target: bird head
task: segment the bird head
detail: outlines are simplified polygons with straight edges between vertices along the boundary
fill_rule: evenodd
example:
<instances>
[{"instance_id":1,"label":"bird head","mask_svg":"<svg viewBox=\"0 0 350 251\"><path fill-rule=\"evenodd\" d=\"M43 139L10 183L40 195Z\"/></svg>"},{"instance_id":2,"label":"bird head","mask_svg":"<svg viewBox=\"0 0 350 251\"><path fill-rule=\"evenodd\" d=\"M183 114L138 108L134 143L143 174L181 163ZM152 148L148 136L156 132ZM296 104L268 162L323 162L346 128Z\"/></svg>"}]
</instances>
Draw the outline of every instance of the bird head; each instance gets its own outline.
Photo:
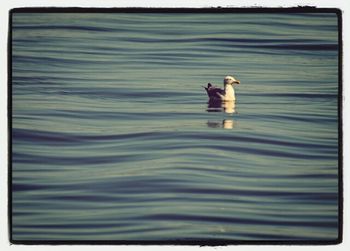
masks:
<instances>
[{"instance_id":1,"label":"bird head","mask_svg":"<svg viewBox=\"0 0 350 251\"><path fill-rule=\"evenodd\" d=\"M235 79L233 76L227 76L224 78L224 82L225 86L227 84L232 84L230 85L235 84L240 84L240 81Z\"/></svg>"}]
</instances>

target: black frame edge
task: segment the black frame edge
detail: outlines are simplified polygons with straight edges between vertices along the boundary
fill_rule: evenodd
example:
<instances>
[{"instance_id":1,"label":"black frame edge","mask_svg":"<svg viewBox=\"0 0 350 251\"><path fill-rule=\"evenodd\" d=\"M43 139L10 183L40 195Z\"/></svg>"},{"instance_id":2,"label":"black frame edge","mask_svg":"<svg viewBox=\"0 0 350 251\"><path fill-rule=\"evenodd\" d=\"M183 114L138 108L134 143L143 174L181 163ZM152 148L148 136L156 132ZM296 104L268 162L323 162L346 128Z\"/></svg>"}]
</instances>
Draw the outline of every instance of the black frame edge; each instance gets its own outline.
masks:
<instances>
[{"instance_id":1,"label":"black frame edge","mask_svg":"<svg viewBox=\"0 0 350 251\"><path fill-rule=\"evenodd\" d=\"M338 27L338 235L337 244L343 243L343 205L344 201L343 186L343 167L344 169L343 160L343 39L343 27L342 10L338 8L339 9L335 9L335 14L337 15Z\"/></svg>"},{"instance_id":2,"label":"black frame edge","mask_svg":"<svg viewBox=\"0 0 350 251\"><path fill-rule=\"evenodd\" d=\"M102 7L104 8L98 7L16 7L11 10L12 13L192 13L236 13L234 12L243 13L313 13L329 13L339 11L339 9L335 8L318 8L314 6L276 7L259 7L255 6L247 7L224 7L219 6L215 7L177 7L171 8L167 7L161 8L163 7Z\"/></svg>"},{"instance_id":3,"label":"black frame edge","mask_svg":"<svg viewBox=\"0 0 350 251\"><path fill-rule=\"evenodd\" d=\"M133 245L137 246L162 245L167 245L178 246L182 245L193 246L201 246L199 247L208 246L216 247L223 246L251 245L295 245L302 246L315 245L322 246L339 244L338 240L311 240L313 241L295 240L284 241L276 240L242 240L216 239L190 240L182 240L159 240L161 241L153 240L130 240L126 241L118 240L47 240L43 241L39 240L14 240L11 244L32 245Z\"/></svg>"},{"instance_id":4,"label":"black frame edge","mask_svg":"<svg viewBox=\"0 0 350 251\"><path fill-rule=\"evenodd\" d=\"M8 116L8 182L8 231L10 244L35 245L180 245L213 246L242 245L299 245L303 246L308 245L335 245L343 243L343 202L344 198L343 191L343 109L343 47L342 35L343 33L342 16L342 10L339 8L318 8L313 6L281 7L255 7L229 8L217 6L219 7L189 8L162 8L142 7L112 8L108 7L104 8L95 7L91 8L83 7L22 7L14 8L9 10L8 41L7 45L8 55L7 70L8 78L7 102ZM333 240L292 240L288 241L272 240L246 240L248 241L226 239L200 240L170 240L158 241L140 240L134 241L110 240L14 240L12 234L12 134L12 19L14 13L214 13L236 13L333 13L337 15L338 25L338 138L338 205L338 237Z\"/></svg>"},{"instance_id":5,"label":"black frame edge","mask_svg":"<svg viewBox=\"0 0 350 251\"><path fill-rule=\"evenodd\" d=\"M7 68L8 66L7 73L8 80L7 91L7 111L8 121L7 126L8 126L7 130L8 140L8 173L7 177L8 189L8 229L9 243L14 244L12 236L12 23L13 9L9 11L8 24L8 31L7 46L8 56Z\"/></svg>"}]
</instances>

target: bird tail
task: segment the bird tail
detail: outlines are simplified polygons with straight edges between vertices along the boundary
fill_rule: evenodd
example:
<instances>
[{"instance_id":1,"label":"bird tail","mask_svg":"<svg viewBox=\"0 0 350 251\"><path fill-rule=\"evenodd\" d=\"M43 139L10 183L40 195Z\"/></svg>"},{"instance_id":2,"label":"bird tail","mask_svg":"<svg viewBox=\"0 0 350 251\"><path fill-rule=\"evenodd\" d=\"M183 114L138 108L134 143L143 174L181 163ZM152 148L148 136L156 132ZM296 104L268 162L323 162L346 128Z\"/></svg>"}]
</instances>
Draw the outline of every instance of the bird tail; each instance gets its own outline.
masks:
<instances>
[{"instance_id":1,"label":"bird tail","mask_svg":"<svg viewBox=\"0 0 350 251\"><path fill-rule=\"evenodd\" d=\"M211 83L208 83L207 87L203 86L202 86L206 91L208 94L208 89L212 86Z\"/></svg>"}]
</instances>

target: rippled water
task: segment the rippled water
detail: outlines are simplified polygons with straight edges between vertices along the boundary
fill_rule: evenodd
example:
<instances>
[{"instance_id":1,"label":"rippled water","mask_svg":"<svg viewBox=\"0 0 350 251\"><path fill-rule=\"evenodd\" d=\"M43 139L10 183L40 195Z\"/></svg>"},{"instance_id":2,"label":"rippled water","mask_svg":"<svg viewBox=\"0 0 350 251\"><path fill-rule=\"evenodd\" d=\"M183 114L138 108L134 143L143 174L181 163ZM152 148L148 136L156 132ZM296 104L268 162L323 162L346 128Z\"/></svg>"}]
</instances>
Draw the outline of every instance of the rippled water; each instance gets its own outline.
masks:
<instances>
[{"instance_id":1,"label":"rippled water","mask_svg":"<svg viewBox=\"0 0 350 251\"><path fill-rule=\"evenodd\" d=\"M12 231L14 240L208 240L216 239L239 240L335 240L338 236L338 41L337 16L333 13L289 13L274 14L252 13L191 13L14 13L12 28L12 92L13 102ZM221 86L224 75L233 75L242 82L236 88L237 101L224 107L208 105L205 91L201 86L211 82Z\"/></svg>"}]
</instances>

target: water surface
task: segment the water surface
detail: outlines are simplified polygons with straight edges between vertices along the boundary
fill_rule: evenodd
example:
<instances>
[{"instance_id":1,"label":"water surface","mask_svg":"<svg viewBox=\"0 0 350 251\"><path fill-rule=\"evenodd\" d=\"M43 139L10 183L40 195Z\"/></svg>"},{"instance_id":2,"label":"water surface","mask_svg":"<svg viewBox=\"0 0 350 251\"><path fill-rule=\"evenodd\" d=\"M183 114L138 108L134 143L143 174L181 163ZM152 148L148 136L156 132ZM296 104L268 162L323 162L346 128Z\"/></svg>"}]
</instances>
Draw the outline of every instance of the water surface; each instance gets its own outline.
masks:
<instances>
[{"instance_id":1,"label":"water surface","mask_svg":"<svg viewBox=\"0 0 350 251\"><path fill-rule=\"evenodd\" d=\"M338 236L338 125L337 108L338 86L338 43L337 18L335 14L309 13L280 14L234 13L209 14L151 13L13 13L12 61L13 133L12 202L13 240L199 240L203 239L254 240L335 240ZM206 95L201 86L211 82L220 86L225 75L233 75L242 82L236 88L237 101L224 107L208 105Z\"/></svg>"}]
</instances>

